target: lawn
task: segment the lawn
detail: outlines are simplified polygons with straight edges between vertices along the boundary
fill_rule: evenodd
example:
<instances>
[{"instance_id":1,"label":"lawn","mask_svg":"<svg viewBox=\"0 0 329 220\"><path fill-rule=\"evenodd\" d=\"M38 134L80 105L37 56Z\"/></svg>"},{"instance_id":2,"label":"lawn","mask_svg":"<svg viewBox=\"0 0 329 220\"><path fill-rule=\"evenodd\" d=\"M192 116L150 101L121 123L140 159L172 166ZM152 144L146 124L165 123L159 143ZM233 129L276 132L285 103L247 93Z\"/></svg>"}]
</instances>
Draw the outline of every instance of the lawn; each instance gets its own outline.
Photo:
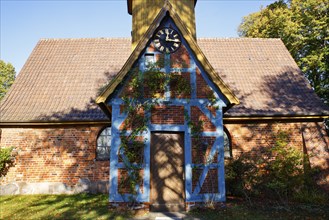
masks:
<instances>
[{"instance_id":1,"label":"lawn","mask_svg":"<svg viewBox=\"0 0 329 220\"><path fill-rule=\"evenodd\" d=\"M251 203L237 199L228 199L224 206L220 208L215 209L211 209L199 208L191 211L189 214L191 216L206 220L229 219L249 219L256 220L279 219L283 219L292 220L297 219L312 220L316 219L319 220L325 220L329 219L329 205L292 203L283 205L275 201L254 201Z\"/></svg>"},{"instance_id":2,"label":"lawn","mask_svg":"<svg viewBox=\"0 0 329 220\"><path fill-rule=\"evenodd\" d=\"M74 195L34 195L0 196L0 219L126 219L133 218L132 212L124 211L118 212L112 211L108 209L108 195L99 195L78 194ZM214 219L303 219L329 219L329 205L295 204L281 205L273 201L263 201L253 202L252 205L242 200L236 199L228 199L227 203L222 207L215 209L211 209L199 208L194 210L189 213L186 219L192 219L196 218L209 220Z\"/></svg>"},{"instance_id":3,"label":"lawn","mask_svg":"<svg viewBox=\"0 0 329 220\"><path fill-rule=\"evenodd\" d=\"M110 212L108 209L108 194L97 195L77 194L75 195L30 195L8 196L0 196L0 219L125 219L129 217L129 213L120 213Z\"/></svg>"}]
</instances>

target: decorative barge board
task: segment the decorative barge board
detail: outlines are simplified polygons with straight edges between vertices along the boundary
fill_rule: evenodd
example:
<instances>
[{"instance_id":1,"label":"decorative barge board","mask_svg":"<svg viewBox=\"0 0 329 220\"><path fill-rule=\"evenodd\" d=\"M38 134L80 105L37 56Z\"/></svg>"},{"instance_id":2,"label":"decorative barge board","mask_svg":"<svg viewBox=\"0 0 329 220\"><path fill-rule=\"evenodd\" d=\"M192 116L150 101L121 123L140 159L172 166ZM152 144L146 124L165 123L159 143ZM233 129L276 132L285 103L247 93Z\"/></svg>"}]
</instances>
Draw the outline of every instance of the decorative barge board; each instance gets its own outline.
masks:
<instances>
[{"instance_id":1,"label":"decorative barge board","mask_svg":"<svg viewBox=\"0 0 329 220\"><path fill-rule=\"evenodd\" d=\"M195 42L194 38L184 26L170 4L166 2L163 8L118 75L107 87L96 101L111 117L112 123L112 137L110 159L110 178L109 201L115 203L119 202L155 203L154 207L160 207L164 210L186 209L185 204L211 201L220 202L225 201L225 193L223 119L223 108L231 106L239 102L230 90L217 75ZM168 137L175 137L176 132L180 134L182 150L184 158L176 156L174 144L171 139L162 143L164 147L159 147L159 140L167 140L159 138L153 144L154 134L166 133ZM182 176L184 185L178 192L172 186L171 182L178 180L172 177ZM151 173L152 166L162 170L156 175ZM178 164L182 164L183 169L172 169ZM131 120L141 117L142 123ZM155 148L162 150L157 154ZM135 148L137 142L141 148Z\"/></svg>"}]
</instances>

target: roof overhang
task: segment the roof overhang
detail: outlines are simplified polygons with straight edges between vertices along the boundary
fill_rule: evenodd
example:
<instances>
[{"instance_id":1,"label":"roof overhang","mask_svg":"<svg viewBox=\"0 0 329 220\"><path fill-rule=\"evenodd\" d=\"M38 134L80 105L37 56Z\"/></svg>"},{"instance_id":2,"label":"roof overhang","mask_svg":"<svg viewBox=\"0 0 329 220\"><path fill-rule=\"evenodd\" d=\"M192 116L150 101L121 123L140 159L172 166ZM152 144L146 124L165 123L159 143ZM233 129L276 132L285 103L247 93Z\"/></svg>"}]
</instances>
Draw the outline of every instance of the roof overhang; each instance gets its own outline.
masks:
<instances>
[{"instance_id":1,"label":"roof overhang","mask_svg":"<svg viewBox=\"0 0 329 220\"><path fill-rule=\"evenodd\" d=\"M281 115L271 116L225 116L224 114L223 120L224 124L237 124L254 123L258 123L262 122L267 123L280 122L284 123L309 122L321 122L325 119L329 119L329 116L325 115L321 115L289 116L285 116ZM20 122L0 122L0 128L21 127L36 127L49 126L53 127L64 126L102 126L111 125L111 122L107 120L108 121L77 121L55 122L41 122L36 121Z\"/></svg>"},{"instance_id":2,"label":"roof overhang","mask_svg":"<svg viewBox=\"0 0 329 220\"><path fill-rule=\"evenodd\" d=\"M56 121L51 122L35 121L31 121L23 122L19 121L17 122L13 121L9 122L0 122L0 128L9 127L18 127L16 126L24 127L43 126L81 126L88 125L88 126L92 125L99 126L109 125L112 123L111 122L107 120L105 121L60 121L56 122Z\"/></svg>"},{"instance_id":3,"label":"roof overhang","mask_svg":"<svg viewBox=\"0 0 329 220\"><path fill-rule=\"evenodd\" d=\"M229 124L247 123L254 122L258 122L256 123L263 122L267 123L270 122L286 122L284 123L291 122L320 122L326 119L329 119L329 116L325 115L299 115L301 116L293 115L283 115L263 116L226 116L224 115L223 119L224 123Z\"/></svg>"}]
</instances>

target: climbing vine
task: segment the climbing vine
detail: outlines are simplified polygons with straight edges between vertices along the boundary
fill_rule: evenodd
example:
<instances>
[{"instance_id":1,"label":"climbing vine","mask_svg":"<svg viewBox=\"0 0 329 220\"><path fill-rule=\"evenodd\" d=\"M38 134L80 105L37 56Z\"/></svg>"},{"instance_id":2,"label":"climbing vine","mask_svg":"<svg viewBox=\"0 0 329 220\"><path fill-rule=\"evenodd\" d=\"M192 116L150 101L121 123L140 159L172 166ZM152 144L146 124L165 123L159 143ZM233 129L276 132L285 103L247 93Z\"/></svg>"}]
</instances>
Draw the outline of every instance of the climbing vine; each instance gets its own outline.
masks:
<instances>
[{"instance_id":1,"label":"climbing vine","mask_svg":"<svg viewBox=\"0 0 329 220\"><path fill-rule=\"evenodd\" d=\"M173 72L168 74L161 71L160 64L157 63L148 67L146 71L141 71L136 67L130 72L128 82L125 86L121 96L123 103L121 107L121 112L125 114L126 118L120 130L121 144L119 147L119 161L125 165L119 181L119 192L122 194L127 193L131 195L129 199L132 205L136 204L136 200L138 192L138 188L143 185L143 179L141 173L143 169L144 157L144 150L147 139L143 138L143 133L147 132L150 117L146 115L157 105L159 105L161 99L168 98L166 92L170 91L170 98L183 98L187 99L191 98L191 86L189 73ZM191 131L191 136L193 140L193 147L199 150L198 154L203 155L195 164L194 170L199 172L203 169L205 165L212 163L214 158L208 158L207 153L208 143L205 142L202 135L204 124L203 119L192 120L186 110L184 116L185 120ZM210 88L206 98L210 99L210 104L213 108L217 101L213 91ZM212 185L210 191L214 188Z\"/></svg>"},{"instance_id":2,"label":"climbing vine","mask_svg":"<svg viewBox=\"0 0 329 220\"><path fill-rule=\"evenodd\" d=\"M136 69L131 70L129 82L126 86L126 90L123 91L122 99L123 101L122 110L127 116L122 128L120 130L121 144L119 148L119 160L124 163L127 172L125 176L122 176L119 182L119 189L125 188L131 196L129 199L132 205L136 203L137 190L143 183L140 173L144 162L144 148L147 140L142 138L142 134L147 131L147 127L150 119L144 115L151 110L153 107L159 104L159 99L164 98L167 87L169 86L175 91L174 96L185 97L190 95L191 88L189 80L178 73L173 73L167 74L160 71L159 64L155 64L143 72Z\"/></svg>"},{"instance_id":3,"label":"climbing vine","mask_svg":"<svg viewBox=\"0 0 329 220\"><path fill-rule=\"evenodd\" d=\"M165 90L165 87L167 83L167 77L165 73L159 71L158 72L156 68L153 67L148 70L144 72L143 77L144 75L144 93L145 97L156 98L163 98Z\"/></svg>"},{"instance_id":4,"label":"climbing vine","mask_svg":"<svg viewBox=\"0 0 329 220\"><path fill-rule=\"evenodd\" d=\"M192 120L189 115L187 111L184 112L185 119L189 127L191 132L191 136L193 141L192 150L196 152L196 154L193 158L194 162L194 166L192 168L192 183L195 188L198 184L205 192L212 196L207 197L205 201L205 206L213 206L214 204L215 195L217 192L218 180L217 175L215 169L209 169L208 173L207 178L208 183L203 185L200 181L201 181L200 177L205 166L210 165L216 157L210 157L207 150L209 145L202 135L204 126L204 121L200 120L201 119L196 120Z\"/></svg>"}]
</instances>

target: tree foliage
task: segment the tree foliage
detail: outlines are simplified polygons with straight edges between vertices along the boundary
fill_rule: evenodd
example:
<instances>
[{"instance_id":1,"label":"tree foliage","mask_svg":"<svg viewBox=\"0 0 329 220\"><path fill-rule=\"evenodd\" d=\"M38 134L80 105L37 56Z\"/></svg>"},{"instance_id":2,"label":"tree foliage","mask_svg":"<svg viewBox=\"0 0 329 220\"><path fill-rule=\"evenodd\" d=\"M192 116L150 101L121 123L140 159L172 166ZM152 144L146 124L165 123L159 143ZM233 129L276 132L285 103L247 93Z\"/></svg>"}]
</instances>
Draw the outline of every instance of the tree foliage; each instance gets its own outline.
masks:
<instances>
[{"instance_id":1,"label":"tree foliage","mask_svg":"<svg viewBox=\"0 0 329 220\"><path fill-rule=\"evenodd\" d=\"M15 79L15 73L16 75L15 69L11 63L6 63L2 60L0 60L0 100L3 98L13 83Z\"/></svg>"},{"instance_id":2,"label":"tree foliage","mask_svg":"<svg viewBox=\"0 0 329 220\"><path fill-rule=\"evenodd\" d=\"M281 38L284 43L301 69L305 74L315 91L322 99L325 103L329 105L329 20L329 0L279 0L256 12L244 17L238 31L240 36L247 37L270 38Z\"/></svg>"}]
</instances>

